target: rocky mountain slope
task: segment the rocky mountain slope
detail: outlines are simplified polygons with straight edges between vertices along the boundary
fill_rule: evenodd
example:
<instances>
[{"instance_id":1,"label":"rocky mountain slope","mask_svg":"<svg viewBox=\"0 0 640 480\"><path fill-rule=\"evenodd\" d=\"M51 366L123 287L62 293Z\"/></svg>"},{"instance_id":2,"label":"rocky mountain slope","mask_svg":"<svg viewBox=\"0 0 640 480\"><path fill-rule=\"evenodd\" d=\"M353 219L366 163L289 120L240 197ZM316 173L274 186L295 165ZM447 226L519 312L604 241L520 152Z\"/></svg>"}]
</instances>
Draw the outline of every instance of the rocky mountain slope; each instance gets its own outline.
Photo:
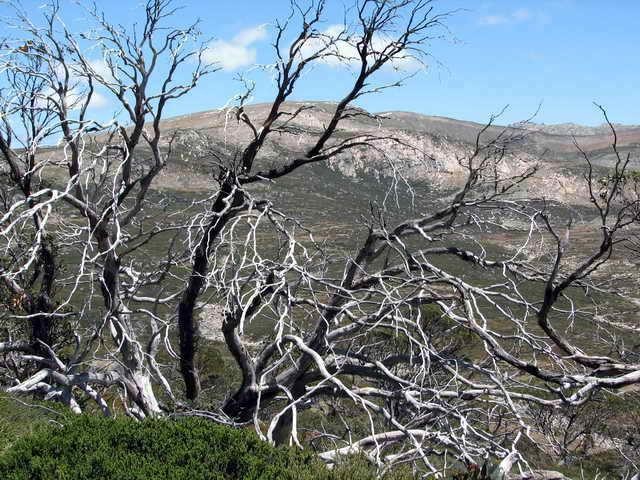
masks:
<instances>
[{"instance_id":1,"label":"rocky mountain slope","mask_svg":"<svg viewBox=\"0 0 640 480\"><path fill-rule=\"evenodd\" d=\"M429 185L436 189L451 187L460 182L464 172L458 161L468 156L483 125L477 123L405 112L382 112L374 116L360 112L341 123L338 140L358 135L375 135L386 139L375 142L375 148L358 148L331 160L328 166L332 171L352 180L364 176L387 177L396 172L408 179ZM544 174L528 185L524 194L533 192L571 203L583 203L585 193L581 179L585 163L574 143L574 139L602 171L613 165L614 157L611 150L612 134L603 127L579 127L574 125L542 126L528 123L508 127L491 126L480 136L481 143L501 135L512 139L510 153L501 166L502 174L514 174L533 164L539 164ZM218 110L191 114L164 120L167 143L174 135L175 160L163 176L163 181L168 187L197 189L208 185L210 180L194 174L211 167L216 157L227 161L237 155L251 136L251 129L238 119L234 111ZM260 155L256 166L261 169L268 168L304 151L328 122L335 105L331 103L288 103L285 109L291 112L304 105L311 107L287 124L286 132L272 134ZM623 154L631 153L633 169L640 165L640 127L618 126L618 147ZM244 111L257 125L266 114L270 105L257 104L246 107Z\"/></svg>"}]
</instances>

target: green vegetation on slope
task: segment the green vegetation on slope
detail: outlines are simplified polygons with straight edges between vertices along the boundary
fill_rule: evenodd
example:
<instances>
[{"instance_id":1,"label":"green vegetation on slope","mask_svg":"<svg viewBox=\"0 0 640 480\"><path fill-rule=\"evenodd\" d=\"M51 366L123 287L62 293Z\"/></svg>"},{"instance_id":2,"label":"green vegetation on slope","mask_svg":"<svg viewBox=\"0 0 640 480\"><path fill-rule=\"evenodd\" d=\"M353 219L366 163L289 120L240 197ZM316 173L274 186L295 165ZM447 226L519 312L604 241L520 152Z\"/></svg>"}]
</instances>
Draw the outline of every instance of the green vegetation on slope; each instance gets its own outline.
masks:
<instances>
[{"instance_id":1,"label":"green vegetation on slope","mask_svg":"<svg viewBox=\"0 0 640 480\"><path fill-rule=\"evenodd\" d=\"M10 448L16 440L24 436L31 434L34 430L63 415L61 412L67 412L67 408L59 404L52 402L47 402L42 405L40 401L34 404L20 402L7 396L0 394L0 455L6 450Z\"/></svg>"},{"instance_id":2,"label":"green vegetation on slope","mask_svg":"<svg viewBox=\"0 0 640 480\"><path fill-rule=\"evenodd\" d=\"M178 420L151 420L136 422L126 418L110 419L94 416L64 417L61 424L38 427L30 434L15 441L0 458L0 478L7 480L94 480L146 480L273 479L367 480L376 478L374 469L362 459L353 459L330 471L309 451L272 447L247 430L225 427L201 419L189 418ZM413 478L409 472L399 471L382 478L386 480L399 480Z\"/></svg>"}]
</instances>

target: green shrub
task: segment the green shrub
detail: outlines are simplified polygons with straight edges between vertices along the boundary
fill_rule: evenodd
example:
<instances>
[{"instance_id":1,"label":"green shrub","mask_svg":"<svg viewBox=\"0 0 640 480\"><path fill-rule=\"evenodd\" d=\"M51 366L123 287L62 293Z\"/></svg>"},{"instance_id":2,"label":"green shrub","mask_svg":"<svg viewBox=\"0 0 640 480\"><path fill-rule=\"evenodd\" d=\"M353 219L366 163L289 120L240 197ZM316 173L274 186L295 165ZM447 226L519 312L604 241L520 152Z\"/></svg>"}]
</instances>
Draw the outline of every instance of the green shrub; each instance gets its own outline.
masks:
<instances>
[{"instance_id":1,"label":"green shrub","mask_svg":"<svg viewBox=\"0 0 640 480\"><path fill-rule=\"evenodd\" d=\"M330 472L310 453L297 450L275 448L259 440L251 431L223 427L201 419L132 421L124 418L115 420L92 416L65 418L63 427L50 426L36 429L34 433L17 440L0 459L0 478L8 480L116 480L161 480L258 479L331 479Z\"/></svg>"},{"instance_id":2,"label":"green shrub","mask_svg":"<svg viewBox=\"0 0 640 480\"><path fill-rule=\"evenodd\" d=\"M136 422L127 418L110 419L91 415L75 416L59 414L55 423L46 424L39 422L32 425L30 433L24 432L0 455L0 479L5 480L259 480L409 480L415 477L410 466L401 466L380 476L373 465L362 456L354 456L341 459L331 471L310 451L273 447L259 439L252 431L222 426L202 419L186 418L178 420L158 419ZM485 476L461 475L453 478L463 480L482 480Z\"/></svg>"},{"instance_id":3,"label":"green shrub","mask_svg":"<svg viewBox=\"0 0 640 480\"><path fill-rule=\"evenodd\" d=\"M43 403L35 401L25 404L16 401L10 397L0 394L0 454L11 446L18 438L29 434L36 428L60 417L65 408L57 404L50 402Z\"/></svg>"}]
</instances>

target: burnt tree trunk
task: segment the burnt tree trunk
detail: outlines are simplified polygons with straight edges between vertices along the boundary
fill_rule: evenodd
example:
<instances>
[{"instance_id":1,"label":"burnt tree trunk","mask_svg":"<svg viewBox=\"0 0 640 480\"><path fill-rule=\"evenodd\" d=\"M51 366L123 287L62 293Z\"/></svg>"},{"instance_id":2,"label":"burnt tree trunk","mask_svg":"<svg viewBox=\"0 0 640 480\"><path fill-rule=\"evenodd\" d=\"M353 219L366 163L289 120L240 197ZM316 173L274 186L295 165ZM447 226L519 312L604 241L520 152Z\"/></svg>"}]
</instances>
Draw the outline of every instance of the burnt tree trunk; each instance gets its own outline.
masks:
<instances>
[{"instance_id":1,"label":"burnt tree trunk","mask_svg":"<svg viewBox=\"0 0 640 480\"><path fill-rule=\"evenodd\" d=\"M224 181L218 194L211 208L211 212L214 216L208 225L194 253L192 270L178 306L178 318L180 361L180 370L185 386L185 394L188 400L195 400L199 395L201 386L196 364L196 358L199 335L198 320L194 313L197 300L203 289L209 265L209 255L216 239L226 224L234 215L233 209L241 205L244 197L241 191L234 189L236 183L234 177L229 177Z\"/></svg>"},{"instance_id":2,"label":"burnt tree trunk","mask_svg":"<svg viewBox=\"0 0 640 480\"><path fill-rule=\"evenodd\" d=\"M52 342L52 320L50 314L53 309L52 295L56 269L55 259L49 247L45 244L40 251L39 260L42 277L39 294L32 301L31 309L34 316L31 320L31 333L35 348L39 352L43 351L41 343L51 346Z\"/></svg>"}]
</instances>

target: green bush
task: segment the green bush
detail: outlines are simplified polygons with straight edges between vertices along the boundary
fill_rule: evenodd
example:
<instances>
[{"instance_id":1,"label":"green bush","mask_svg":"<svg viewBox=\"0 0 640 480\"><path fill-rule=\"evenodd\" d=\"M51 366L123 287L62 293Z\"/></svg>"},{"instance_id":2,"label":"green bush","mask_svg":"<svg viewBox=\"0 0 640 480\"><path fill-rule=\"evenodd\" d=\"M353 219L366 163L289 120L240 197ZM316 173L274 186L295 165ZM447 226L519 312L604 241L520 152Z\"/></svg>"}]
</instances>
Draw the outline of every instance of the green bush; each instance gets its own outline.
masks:
<instances>
[{"instance_id":1,"label":"green bush","mask_svg":"<svg viewBox=\"0 0 640 480\"><path fill-rule=\"evenodd\" d=\"M8 480L116 480L170 480L249 479L331 479L330 472L310 453L292 449L279 449L270 446L249 431L224 427L200 419L132 421L124 418L115 420L92 416L63 419L64 427L50 426L36 429L34 433L17 440L0 459L0 478Z\"/></svg>"},{"instance_id":2,"label":"green bush","mask_svg":"<svg viewBox=\"0 0 640 480\"><path fill-rule=\"evenodd\" d=\"M29 404L25 404L18 402L7 396L0 394L0 454L9 448L18 439L33 432L36 428L60 417L66 407L50 402L45 403L31 400Z\"/></svg>"},{"instance_id":3,"label":"green bush","mask_svg":"<svg viewBox=\"0 0 640 480\"><path fill-rule=\"evenodd\" d=\"M285 448L275 448L262 441L251 431L221 426L202 419L188 418L177 420L151 420L136 422L126 418L111 419L95 416L85 415L58 417L59 423L47 425L36 424L31 432L14 441L0 458L0 479L7 480L221 480L243 479L252 480L373 480L378 478L374 467L362 457L345 458L332 470L328 470L311 452ZM401 469L383 475L380 480L407 480L413 478L410 469Z\"/></svg>"},{"instance_id":4,"label":"green bush","mask_svg":"<svg viewBox=\"0 0 640 480\"><path fill-rule=\"evenodd\" d=\"M399 467L380 476L373 465L362 456L354 456L341 459L331 471L310 451L273 447L259 439L252 431L222 426L202 419L186 418L178 420L158 419L136 422L127 418L109 419L93 415L73 416L59 414L55 422L46 424L40 420L31 424L30 430L18 435L14 431L11 444L0 455L0 479L5 480L257 480L409 480L415 477L410 466ZM464 474L452 477L458 480L479 480L487 478L475 471L476 475Z\"/></svg>"}]
</instances>

